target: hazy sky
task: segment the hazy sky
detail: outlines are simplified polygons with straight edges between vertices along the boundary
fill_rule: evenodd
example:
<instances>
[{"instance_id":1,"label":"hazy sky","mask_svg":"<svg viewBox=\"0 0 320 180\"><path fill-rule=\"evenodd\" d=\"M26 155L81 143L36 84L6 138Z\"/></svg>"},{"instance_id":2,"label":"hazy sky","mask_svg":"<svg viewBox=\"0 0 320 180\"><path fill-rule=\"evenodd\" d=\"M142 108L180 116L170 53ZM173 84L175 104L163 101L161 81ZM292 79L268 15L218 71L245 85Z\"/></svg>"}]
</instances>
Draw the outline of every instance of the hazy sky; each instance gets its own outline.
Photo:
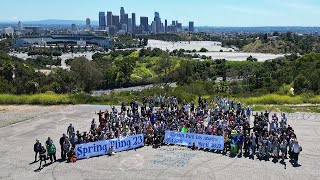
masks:
<instances>
[{"instance_id":1,"label":"hazy sky","mask_svg":"<svg viewBox=\"0 0 320 180\"><path fill-rule=\"evenodd\" d=\"M177 20L187 25L188 21L195 21L195 26L202 26L206 25L211 26L279 26L320 26L320 0L7 0L1 2L0 11L0 21L26 21L50 19L84 20L88 17L93 20L98 20L98 11L113 11L114 14L119 14L121 6L125 7L126 13L130 13L135 12L137 17L137 22L139 23L138 17L143 16L154 17L154 11L158 11L162 19L168 19L168 21Z\"/></svg>"}]
</instances>

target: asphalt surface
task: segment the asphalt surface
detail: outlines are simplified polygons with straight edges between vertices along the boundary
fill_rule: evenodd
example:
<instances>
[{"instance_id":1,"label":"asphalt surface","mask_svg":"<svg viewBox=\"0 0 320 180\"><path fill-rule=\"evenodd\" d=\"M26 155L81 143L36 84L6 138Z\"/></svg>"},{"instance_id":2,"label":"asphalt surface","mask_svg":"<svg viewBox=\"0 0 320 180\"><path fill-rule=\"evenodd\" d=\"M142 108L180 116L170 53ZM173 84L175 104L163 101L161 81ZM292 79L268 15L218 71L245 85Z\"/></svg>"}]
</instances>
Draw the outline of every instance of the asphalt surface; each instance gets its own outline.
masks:
<instances>
[{"instance_id":1,"label":"asphalt surface","mask_svg":"<svg viewBox=\"0 0 320 180\"><path fill-rule=\"evenodd\" d=\"M288 114L288 123L293 126L298 137L299 143L304 147L299 158L300 167L294 167L286 160L286 165L269 161L260 161L256 159L232 157L213 152L197 151L192 151L187 148L176 146L165 146L158 149L153 149L149 146L134 150L118 153L112 157L106 156L102 156L89 159L80 160L75 163L56 162L43 168L41 171L37 171L40 163L32 163L34 160L33 145L38 138L44 144L48 136L52 138L58 149L57 155L60 159L59 137L67 131L67 127L71 121L77 130L84 131L88 131L92 118L96 118L95 111L101 110L105 110L107 106L98 106L78 105L76 106L64 106L52 107L32 106L27 108L24 106L12 106L8 109L7 106L1 106L0 119L4 127L0 128L0 179L85 179L273 179L320 179L320 173L319 169L320 161L320 147L319 143L320 129L320 114L300 113ZM15 121L8 121L13 118ZM11 123L17 123L15 124L7 125Z\"/></svg>"}]
</instances>

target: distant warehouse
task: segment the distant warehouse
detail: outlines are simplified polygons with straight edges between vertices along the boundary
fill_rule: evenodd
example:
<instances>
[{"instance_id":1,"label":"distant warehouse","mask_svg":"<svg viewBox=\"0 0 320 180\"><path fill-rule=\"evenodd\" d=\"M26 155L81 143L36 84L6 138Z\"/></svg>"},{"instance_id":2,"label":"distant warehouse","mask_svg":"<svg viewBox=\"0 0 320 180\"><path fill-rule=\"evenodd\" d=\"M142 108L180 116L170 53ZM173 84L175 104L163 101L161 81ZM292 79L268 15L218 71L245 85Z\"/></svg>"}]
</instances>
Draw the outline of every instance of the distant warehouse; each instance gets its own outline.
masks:
<instances>
[{"instance_id":1,"label":"distant warehouse","mask_svg":"<svg viewBox=\"0 0 320 180\"><path fill-rule=\"evenodd\" d=\"M56 35L51 35L41 36L33 37L35 36L29 37L23 37L16 39L15 44L18 47L26 47L34 45L44 46L45 45L74 45L84 46L87 45L94 45L102 47L107 47L112 46L113 42L113 40L109 38L99 36L91 35L80 35L58 34Z\"/></svg>"}]
</instances>

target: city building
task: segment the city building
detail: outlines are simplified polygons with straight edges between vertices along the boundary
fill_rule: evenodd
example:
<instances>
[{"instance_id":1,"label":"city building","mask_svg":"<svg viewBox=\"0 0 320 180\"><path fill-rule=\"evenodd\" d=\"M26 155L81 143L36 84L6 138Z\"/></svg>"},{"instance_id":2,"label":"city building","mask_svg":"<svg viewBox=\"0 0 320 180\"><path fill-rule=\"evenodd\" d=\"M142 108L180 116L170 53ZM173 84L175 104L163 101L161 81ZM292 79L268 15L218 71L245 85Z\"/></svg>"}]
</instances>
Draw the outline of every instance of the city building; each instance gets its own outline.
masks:
<instances>
[{"instance_id":1,"label":"city building","mask_svg":"<svg viewBox=\"0 0 320 180\"><path fill-rule=\"evenodd\" d=\"M167 19L165 19L165 23L164 32L167 33L168 32L168 28Z\"/></svg>"},{"instance_id":2,"label":"city building","mask_svg":"<svg viewBox=\"0 0 320 180\"><path fill-rule=\"evenodd\" d=\"M128 33L133 33L132 19L130 17L128 20Z\"/></svg>"},{"instance_id":3,"label":"city building","mask_svg":"<svg viewBox=\"0 0 320 180\"><path fill-rule=\"evenodd\" d=\"M126 24L122 24L122 29L120 29L124 31L124 33L127 33L128 25Z\"/></svg>"},{"instance_id":4,"label":"city building","mask_svg":"<svg viewBox=\"0 0 320 180\"><path fill-rule=\"evenodd\" d=\"M8 28L3 28L3 34L9 36L13 36L14 34L14 29L11 27L6 27Z\"/></svg>"},{"instance_id":5,"label":"city building","mask_svg":"<svg viewBox=\"0 0 320 180\"><path fill-rule=\"evenodd\" d=\"M106 21L105 12L99 12L99 29L101 30L105 30L106 28Z\"/></svg>"},{"instance_id":6,"label":"city building","mask_svg":"<svg viewBox=\"0 0 320 180\"><path fill-rule=\"evenodd\" d=\"M78 28L76 24L71 24L71 31L74 33L78 32Z\"/></svg>"},{"instance_id":7,"label":"city building","mask_svg":"<svg viewBox=\"0 0 320 180\"><path fill-rule=\"evenodd\" d=\"M157 22L156 21L152 21L151 28L151 32L155 34L157 33Z\"/></svg>"},{"instance_id":8,"label":"city building","mask_svg":"<svg viewBox=\"0 0 320 180\"><path fill-rule=\"evenodd\" d=\"M156 33L162 32L161 31L161 20L159 12L155 12L155 15L154 20L156 24Z\"/></svg>"},{"instance_id":9,"label":"city building","mask_svg":"<svg viewBox=\"0 0 320 180\"><path fill-rule=\"evenodd\" d=\"M40 45L40 46L53 44L52 45L58 44L65 45L65 44L70 45L94 45L102 47L107 47L112 46L113 42L113 40L109 38L97 36L89 34L74 35L66 34L61 34L53 35L55 34L51 35L44 36L30 37L25 37L19 38L15 40L15 46L20 47L26 47L36 45Z\"/></svg>"},{"instance_id":10,"label":"city building","mask_svg":"<svg viewBox=\"0 0 320 180\"><path fill-rule=\"evenodd\" d=\"M148 32L149 26L148 21L148 17L140 17L140 28L142 32Z\"/></svg>"},{"instance_id":11,"label":"city building","mask_svg":"<svg viewBox=\"0 0 320 180\"><path fill-rule=\"evenodd\" d=\"M110 12L107 12L107 19L106 17L107 21L107 27L111 27L113 25L112 20L112 12L108 11Z\"/></svg>"},{"instance_id":12,"label":"city building","mask_svg":"<svg viewBox=\"0 0 320 180\"><path fill-rule=\"evenodd\" d=\"M120 24L123 24L124 23L124 19L125 13L124 7L121 7L120 12Z\"/></svg>"},{"instance_id":13,"label":"city building","mask_svg":"<svg viewBox=\"0 0 320 180\"><path fill-rule=\"evenodd\" d=\"M119 30L121 30L122 27L121 26L119 16L115 15L113 15L112 18L112 25L113 25Z\"/></svg>"},{"instance_id":14,"label":"city building","mask_svg":"<svg viewBox=\"0 0 320 180\"><path fill-rule=\"evenodd\" d=\"M136 14L134 13L132 13L132 19L131 17L132 21L132 32L135 33L136 33Z\"/></svg>"},{"instance_id":15,"label":"city building","mask_svg":"<svg viewBox=\"0 0 320 180\"><path fill-rule=\"evenodd\" d=\"M19 21L18 24L17 29L18 31L22 31L23 29L21 21Z\"/></svg>"},{"instance_id":16,"label":"city building","mask_svg":"<svg viewBox=\"0 0 320 180\"><path fill-rule=\"evenodd\" d=\"M194 23L195 22L191 21L189 23L189 32L194 32Z\"/></svg>"},{"instance_id":17,"label":"city building","mask_svg":"<svg viewBox=\"0 0 320 180\"><path fill-rule=\"evenodd\" d=\"M28 33L39 34L40 32L40 27L38 26L28 26L24 27L25 32Z\"/></svg>"},{"instance_id":18,"label":"city building","mask_svg":"<svg viewBox=\"0 0 320 180\"><path fill-rule=\"evenodd\" d=\"M90 18L87 18L86 21L86 31L91 31L91 22Z\"/></svg>"},{"instance_id":19,"label":"city building","mask_svg":"<svg viewBox=\"0 0 320 180\"><path fill-rule=\"evenodd\" d=\"M123 24L127 24L128 25L129 18L128 14L124 14L124 17Z\"/></svg>"}]
</instances>

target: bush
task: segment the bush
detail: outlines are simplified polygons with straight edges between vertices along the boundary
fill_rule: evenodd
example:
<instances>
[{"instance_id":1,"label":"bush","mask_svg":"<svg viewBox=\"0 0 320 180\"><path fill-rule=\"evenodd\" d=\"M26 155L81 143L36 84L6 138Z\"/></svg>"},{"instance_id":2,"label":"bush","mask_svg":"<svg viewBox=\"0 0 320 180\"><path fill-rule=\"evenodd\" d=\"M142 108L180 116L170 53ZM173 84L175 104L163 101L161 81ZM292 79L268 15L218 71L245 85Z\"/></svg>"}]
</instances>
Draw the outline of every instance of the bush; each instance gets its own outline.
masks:
<instances>
[{"instance_id":1,"label":"bush","mask_svg":"<svg viewBox=\"0 0 320 180\"><path fill-rule=\"evenodd\" d=\"M207 52L209 51L205 48L201 48L200 51L201 52Z\"/></svg>"}]
</instances>

